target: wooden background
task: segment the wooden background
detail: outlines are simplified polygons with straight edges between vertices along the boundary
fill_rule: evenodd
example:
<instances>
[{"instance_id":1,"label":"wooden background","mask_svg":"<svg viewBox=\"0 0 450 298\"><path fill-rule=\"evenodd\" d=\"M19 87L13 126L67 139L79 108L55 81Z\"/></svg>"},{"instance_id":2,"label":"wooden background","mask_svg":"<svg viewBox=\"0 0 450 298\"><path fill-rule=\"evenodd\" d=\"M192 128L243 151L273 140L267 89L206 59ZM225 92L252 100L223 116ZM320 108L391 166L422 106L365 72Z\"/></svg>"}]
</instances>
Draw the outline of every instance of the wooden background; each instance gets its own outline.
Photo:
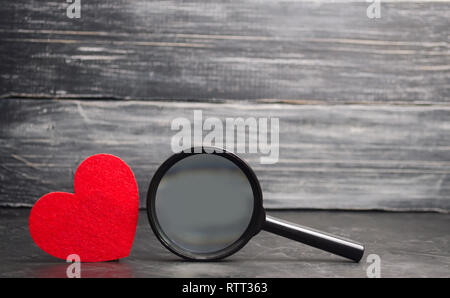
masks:
<instances>
[{"instance_id":1,"label":"wooden background","mask_svg":"<svg viewBox=\"0 0 450 298\"><path fill-rule=\"evenodd\" d=\"M60 0L47 1L11 0L1 2L0 11L0 206L31 206L36 199L50 191L72 191L73 174L78 164L89 155L102 152L117 154L131 166L137 178L143 207L149 181L158 165L170 155L171 120L181 116L192 118L194 109L201 109L205 117L280 117L280 161L274 165L260 165L258 155L244 155L257 172L263 186L266 208L374 209L391 210L429 210L446 212L450 211L450 5L449 1L429 2L413 2L381 1L381 19L368 19L366 10L370 3L341 1L225 1L221 0L165 1L135 0L81 0L81 19L69 19L66 15L67 2Z\"/></svg>"}]
</instances>

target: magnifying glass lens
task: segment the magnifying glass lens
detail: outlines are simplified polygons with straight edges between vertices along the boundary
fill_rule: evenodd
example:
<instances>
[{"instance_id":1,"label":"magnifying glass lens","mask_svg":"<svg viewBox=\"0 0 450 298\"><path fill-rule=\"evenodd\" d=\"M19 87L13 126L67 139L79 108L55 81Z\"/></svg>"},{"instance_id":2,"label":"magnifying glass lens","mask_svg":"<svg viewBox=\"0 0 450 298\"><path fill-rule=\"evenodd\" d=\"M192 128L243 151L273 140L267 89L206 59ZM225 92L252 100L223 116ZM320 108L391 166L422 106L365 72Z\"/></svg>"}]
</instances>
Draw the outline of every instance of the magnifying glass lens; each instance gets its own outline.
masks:
<instances>
[{"instance_id":1,"label":"magnifying glass lens","mask_svg":"<svg viewBox=\"0 0 450 298\"><path fill-rule=\"evenodd\" d=\"M236 164L224 157L213 154L196 154L177 161L165 174L162 178L157 189L155 201L155 210L156 220L163 238L175 249L189 252L193 254L203 254L214 253L226 248L238 240L244 233L248 227L252 217L254 205L254 197L251 185L243 172Z\"/></svg>"}]
</instances>

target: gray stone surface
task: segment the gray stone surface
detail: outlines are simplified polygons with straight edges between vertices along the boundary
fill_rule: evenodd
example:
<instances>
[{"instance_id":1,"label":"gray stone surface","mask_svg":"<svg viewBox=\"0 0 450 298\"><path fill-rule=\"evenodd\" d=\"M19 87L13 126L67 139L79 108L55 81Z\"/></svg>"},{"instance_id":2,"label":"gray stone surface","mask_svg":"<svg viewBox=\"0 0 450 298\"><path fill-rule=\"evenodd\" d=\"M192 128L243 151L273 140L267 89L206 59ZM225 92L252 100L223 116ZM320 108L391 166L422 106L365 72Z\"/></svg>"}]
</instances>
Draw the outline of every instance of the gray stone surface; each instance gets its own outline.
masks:
<instances>
[{"instance_id":1,"label":"gray stone surface","mask_svg":"<svg viewBox=\"0 0 450 298\"><path fill-rule=\"evenodd\" d=\"M341 258L265 232L258 234L239 252L223 261L208 263L188 262L180 259L163 248L151 231L145 212L141 212L135 240L130 256L117 262L81 264L82 277L366 277L366 258L368 254L378 254L381 258L381 277L450 277L450 251L449 240L450 214L424 213L345 212L307 211L269 212L269 214L304 225L309 226L362 242L366 245L366 253L359 265ZM0 277L65 277L67 264L44 253L34 244L29 234L27 219L30 209L0 209Z\"/></svg>"}]
</instances>

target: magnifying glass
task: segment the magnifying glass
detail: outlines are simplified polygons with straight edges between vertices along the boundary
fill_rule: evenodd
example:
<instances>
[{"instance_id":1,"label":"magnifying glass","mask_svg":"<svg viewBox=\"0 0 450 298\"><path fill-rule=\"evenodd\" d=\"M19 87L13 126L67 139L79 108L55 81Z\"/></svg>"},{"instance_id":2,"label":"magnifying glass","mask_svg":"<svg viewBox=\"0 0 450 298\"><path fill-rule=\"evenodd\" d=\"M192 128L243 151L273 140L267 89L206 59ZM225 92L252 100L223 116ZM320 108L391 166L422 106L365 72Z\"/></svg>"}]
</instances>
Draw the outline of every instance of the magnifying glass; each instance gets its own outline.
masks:
<instances>
[{"instance_id":1,"label":"magnifying glass","mask_svg":"<svg viewBox=\"0 0 450 298\"><path fill-rule=\"evenodd\" d=\"M263 197L259 182L254 172L246 162L234 154L214 147L195 147L188 152L180 152L170 157L157 170L150 183L147 198L147 211L150 224L159 241L169 250L182 258L201 261L216 260L232 255L240 249L257 233L263 230L303 243L358 262L363 256L364 246L356 242L268 216L263 207Z\"/></svg>"}]
</instances>

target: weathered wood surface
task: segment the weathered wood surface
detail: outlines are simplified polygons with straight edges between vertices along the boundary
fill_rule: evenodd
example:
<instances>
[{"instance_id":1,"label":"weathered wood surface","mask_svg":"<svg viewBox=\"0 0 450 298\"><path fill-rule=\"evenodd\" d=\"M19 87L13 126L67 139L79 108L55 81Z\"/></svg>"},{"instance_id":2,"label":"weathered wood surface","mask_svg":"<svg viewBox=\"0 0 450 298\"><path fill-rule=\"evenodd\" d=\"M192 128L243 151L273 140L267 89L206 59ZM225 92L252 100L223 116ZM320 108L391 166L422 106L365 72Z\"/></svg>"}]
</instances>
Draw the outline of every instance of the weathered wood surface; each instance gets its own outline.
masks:
<instances>
[{"instance_id":1,"label":"weathered wood surface","mask_svg":"<svg viewBox=\"0 0 450 298\"><path fill-rule=\"evenodd\" d=\"M170 141L175 132L170 129L171 120L178 116L193 119L193 110L201 108L204 117L280 117L280 158L277 164L261 165L258 158L262 155L247 154L243 155L256 171L263 188L266 208L318 208L450 211L450 106L332 105L293 105L225 103L227 104L137 101L15 100L0 100L0 205L29 206L43 194L52 191L72 191L73 174L78 164L89 155L104 152L118 155L131 166L137 179L143 208L149 182L156 168L171 154Z\"/></svg>"},{"instance_id":2,"label":"weathered wood surface","mask_svg":"<svg viewBox=\"0 0 450 298\"><path fill-rule=\"evenodd\" d=\"M437 103L448 102L450 89L449 81L450 63L449 39L450 29L450 3L446 1L436 2L382 2L381 19L370 19L365 15L369 3L332 1L264 1L244 0L240 1L206 0L181 1L119 0L104 1L96 0L82 1L81 19L66 18L66 0L40 1L16 0L2 2L0 10L0 95L4 97L114 98L218 101L226 99L315 102L432 102Z\"/></svg>"},{"instance_id":3,"label":"weathered wood surface","mask_svg":"<svg viewBox=\"0 0 450 298\"><path fill-rule=\"evenodd\" d=\"M67 1L36 1L18 0L1 2L0 18L0 205L29 206L44 193L57 190L72 191L72 178L77 165L87 156L101 152L117 154L130 164L138 179L142 206L149 180L157 167L170 153L170 121L177 116L192 117L193 109L203 109L205 116L230 117L280 117L280 162L274 165L259 165L258 156L244 155L256 170L264 189L266 208L334 208L341 209L450 210L450 49L450 2L412 2L382 1L381 19L371 20L366 15L367 2L327 1L224 1L220 0L164 1L136 0L82 1L81 20L66 18Z\"/></svg>"}]
</instances>

